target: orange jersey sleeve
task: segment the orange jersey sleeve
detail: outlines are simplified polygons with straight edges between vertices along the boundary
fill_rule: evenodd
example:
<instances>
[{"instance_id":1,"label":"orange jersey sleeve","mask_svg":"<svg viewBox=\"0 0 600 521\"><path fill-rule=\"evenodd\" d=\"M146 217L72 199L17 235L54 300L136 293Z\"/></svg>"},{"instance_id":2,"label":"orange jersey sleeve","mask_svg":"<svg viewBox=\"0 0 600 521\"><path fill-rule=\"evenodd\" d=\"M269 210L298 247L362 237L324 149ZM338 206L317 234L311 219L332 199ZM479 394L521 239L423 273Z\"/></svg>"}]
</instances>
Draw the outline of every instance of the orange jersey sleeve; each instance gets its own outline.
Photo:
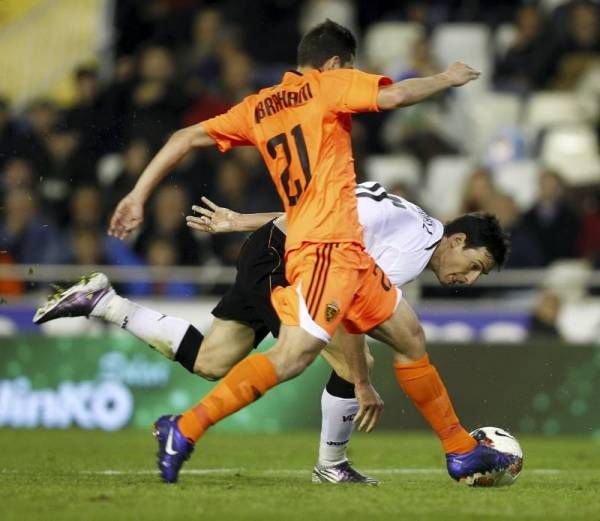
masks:
<instances>
[{"instance_id":1,"label":"orange jersey sleeve","mask_svg":"<svg viewBox=\"0 0 600 521\"><path fill-rule=\"evenodd\" d=\"M338 69L322 73L320 81L322 94L332 112L345 113L378 112L377 98L380 86L392 84L391 78L367 73L354 69Z\"/></svg>"},{"instance_id":2,"label":"orange jersey sleeve","mask_svg":"<svg viewBox=\"0 0 600 521\"><path fill-rule=\"evenodd\" d=\"M235 146L245 146L254 144L252 137L252 125L249 113L251 105L248 97L225 113L212 118L203 122L202 125L206 132L215 140L217 148L222 152L224 152Z\"/></svg>"}]
</instances>

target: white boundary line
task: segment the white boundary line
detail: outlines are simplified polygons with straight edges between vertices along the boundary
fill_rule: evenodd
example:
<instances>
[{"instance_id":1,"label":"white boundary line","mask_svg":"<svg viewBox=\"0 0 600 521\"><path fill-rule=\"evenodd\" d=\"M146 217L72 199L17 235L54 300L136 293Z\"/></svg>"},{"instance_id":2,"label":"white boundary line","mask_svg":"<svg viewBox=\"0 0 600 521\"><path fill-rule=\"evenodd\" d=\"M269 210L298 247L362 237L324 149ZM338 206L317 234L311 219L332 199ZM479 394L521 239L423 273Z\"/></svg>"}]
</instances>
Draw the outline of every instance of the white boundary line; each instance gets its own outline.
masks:
<instances>
[{"instance_id":1,"label":"white boundary line","mask_svg":"<svg viewBox=\"0 0 600 521\"><path fill-rule=\"evenodd\" d=\"M195 475L228 475L241 473L256 474L274 476L306 476L310 474L311 470L305 469L264 469L242 468L210 468L208 469L185 469L181 470L181 474ZM435 468L374 468L372 469L361 469L361 471L368 474L391 475L430 475L445 474L446 470ZM157 474L159 470L151 470L147 469L135 470L103 469L105 470L89 470L77 471L78 474L91 475L150 475ZM525 469L526 473L537 475L558 475L564 471L560 469L533 469L529 470ZM596 469L585 469L589 471ZM4 473L7 471L3 470L0 472Z\"/></svg>"}]
</instances>

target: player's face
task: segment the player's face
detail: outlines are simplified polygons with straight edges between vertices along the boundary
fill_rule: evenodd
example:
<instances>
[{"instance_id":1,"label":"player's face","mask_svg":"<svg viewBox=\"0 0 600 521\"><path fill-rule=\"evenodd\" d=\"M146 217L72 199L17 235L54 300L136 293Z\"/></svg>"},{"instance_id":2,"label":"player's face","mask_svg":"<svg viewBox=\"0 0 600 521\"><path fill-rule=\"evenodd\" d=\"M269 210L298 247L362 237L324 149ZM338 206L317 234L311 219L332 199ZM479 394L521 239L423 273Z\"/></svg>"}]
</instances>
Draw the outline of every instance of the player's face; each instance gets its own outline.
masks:
<instances>
[{"instance_id":1,"label":"player's face","mask_svg":"<svg viewBox=\"0 0 600 521\"><path fill-rule=\"evenodd\" d=\"M473 285L482 274L486 274L494 267L494 259L485 247L473 248L464 248L465 237L464 234L457 234L448 239L448 247L441 256L439 268L437 275L441 284L450 286L459 285Z\"/></svg>"}]
</instances>

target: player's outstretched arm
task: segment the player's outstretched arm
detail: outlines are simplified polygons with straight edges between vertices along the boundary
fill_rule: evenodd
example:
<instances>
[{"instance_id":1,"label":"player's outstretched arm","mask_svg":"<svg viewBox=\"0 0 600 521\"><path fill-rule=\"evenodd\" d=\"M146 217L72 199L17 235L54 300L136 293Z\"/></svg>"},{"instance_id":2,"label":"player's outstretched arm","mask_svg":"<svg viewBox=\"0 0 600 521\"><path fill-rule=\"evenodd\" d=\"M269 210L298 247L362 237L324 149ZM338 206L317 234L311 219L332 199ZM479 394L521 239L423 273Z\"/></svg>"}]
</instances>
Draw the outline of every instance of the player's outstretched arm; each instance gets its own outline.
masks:
<instances>
[{"instance_id":1,"label":"player's outstretched arm","mask_svg":"<svg viewBox=\"0 0 600 521\"><path fill-rule=\"evenodd\" d=\"M206 132L201 123L177 130L146 167L132 191L122 199L113 213L109 226L108 234L123 240L143 222L143 206L154 189L165 176L169 174L179 161L189 153L193 148L204 147L215 145L215 141Z\"/></svg>"},{"instance_id":2,"label":"player's outstretched arm","mask_svg":"<svg viewBox=\"0 0 600 521\"><path fill-rule=\"evenodd\" d=\"M417 103L451 87L457 87L462 86L476 79L480 76L480 72L461 62L455 62L444 72L432 76L421 78L414 78L401 81L388 86L381 86L377 99L377 104L381 110L388 110L410 105Z\"/></svg>"},{"instance_id":3,"label":"player's outstretched arm","mask_svg":"<svg viewBox=\"0 0 600 521\"><path fill-rule=\"evenodd\" d=\"M193 211L201 216L194 215L186 217L186 223L188 227L201 231L213 234L235 232L250 232L256 230L268 222L282 215L280 212L245 214L236 212L230 209L218 206L206 197L202 197L201 200L206 207L195 205L191 207Z\"/></svg>"},{"instance_id":4,"label":"player's outstretched arm","mask_svg":"<svg viewBox=\"0 0 600 521\"><path fill-rule=\"evenodd\" d=\"M346 332L339 328L335 337L335 342L340 345L355 387L355 394L359 404L359 410L355 416L354 421L359 431L371 432L376 425L383 410L384 403L371 383L367 358L369 355L368 347L366 343L364 335L353 335Z\"/></svg>"}]
</instances>

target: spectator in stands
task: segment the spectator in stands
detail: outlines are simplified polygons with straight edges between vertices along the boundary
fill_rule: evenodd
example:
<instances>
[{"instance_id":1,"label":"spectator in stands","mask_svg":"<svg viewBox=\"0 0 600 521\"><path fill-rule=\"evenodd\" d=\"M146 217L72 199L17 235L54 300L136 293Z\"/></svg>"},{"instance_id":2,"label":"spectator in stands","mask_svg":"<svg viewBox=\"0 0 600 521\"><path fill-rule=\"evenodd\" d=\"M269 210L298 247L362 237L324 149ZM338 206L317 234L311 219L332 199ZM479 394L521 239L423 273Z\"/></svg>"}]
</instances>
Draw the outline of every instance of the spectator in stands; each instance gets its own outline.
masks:
<instances>
[{"instance_id":1,"label":"spectator in stands","mask_svg":"<svg viewBox=\"0 0 600 521\"><path fill-rule=\"evenodd\" d=\"M539 294L534 307L531 318L528 331L528 340L543 342L552 341L558 341L561 337L557 324L561 306L559 296L551 290L546 289Z\"/></svg>"},{"instance_id":2,"label":"spectator in stands","mask_svg":"<svg viewBox=\"0 0 600 521\"><path fill-rule=\"evenodd\" d=\"M123 164L121 170L114 179L108 190L110 194L108 202L108 207L114 207L120 199L132 189L143 170L151 159L151 148L148 142L141 138L134 138L128 143L123 156Z\"/></svg>"},{"instance_id":3,"label":"spectator in stands","mask_svg":"<svg viewBox=\"0 0 600 521\"><path fill-rule=\"evenodd\" d=\"M239 49L239 41L235 34L224 22L221 12L215 8L208 7L201 10L195 15L192 27L192 40L184 61L187 78L185 84L187 93L192 100L184 115L183 120L184 125L191 125L224 112L232 105L224 97L221 86L221 57L232 49Z\"/></svg>"},{"instance_id":4,"label":"spectator in stands","mask_svg":"<svg viewBox=\"0 0 600 521\"><path fill-rule=\"evenodd\" d=\"M234 159L225 159L219 166L216 179L216 189L209 197L222 206L246 213L251 213L265 211L273 211L273 207L269 207L268 198L264 198L259 194L250 191L250 172L241 166L239 162ZM235 264L246 235L241 233L233 233L231 234L218 234L211 237L215 253L221 262L227 265Z\"/></svg>"},{"instance_id":5,"label":"spectator in stands","mask_svg":"<svg viewBox=\"0 0 600 521\"><path fill-rule=\"evenodd\" d=\"M167 237L149 237L146 252L146 261L149 266L168 268L179 264L178 259L180 255L178 251L178 245ZM191 297L197 294L197 289L193 282L167 280L159 283L155 283L151 285L151 295L156 296L167 296L181 298Z\"/></svg>"},{"instance_id":6,"label":"spectator in stands","mask_svg":"<svg viewBox=\"0 0 600 521\"><path fill-rule=\"evenodd\" d=\"M514 200L510 195L497 192L491 199L486 206L488 211L497 217L503 229L510 235L511 243L511 251L505 266L508 268L529 268L539 266L543 264L544 258L536 239L530 236L529 232L525 229L520 220L520 212Z\"/></svg>"},{"instance_id":7,"label":"spectator in stands","mask_svg":"<svg viewBox=\"0 0 600 521\"><path fill-rule=\"evenodd\" d=\"M18 188L25 189L33 189L35 182L36 184L35 174L31 162L25 159L16 157L6 161L3 168L0 166L0 193L6 193Z\"/></svg>"},{"instance_id":8,"label":"spectator in stands","mask_svg":"<svg viewBox=\"0 0 600 521\"><path fill-rule=\"evenodd\" d=\"M69 202L69 225L74 228L88 227L89 228L99 228L104 226L104 209L101 190L96 185L80 185L72 193Z\"/></svg>"},{"instance_id":9,"label":"spectator in stands","mask_svg":"<svg viewBox=\"0 0 600 521\"><path fill-rule=\"evenodd\" d=\"M22 139L21 135L10 113L9 104L8 100L0 96L0 170L9 159L19 154L22 148L23 148L20 143Z\"/></svg>"},{"instance_id":10,"label":"spectator in stands","mask_svg":"<svg viewBox=\"0 0 600 521\"><path fill-rule=\"evenodd\" d=\"M70 264L87 265L101 265L110 264L104 250L104 233L102 229L92 226L77 226L71 230L69 248L69 258L65 261Z\"/></svg>"},{"instance_id":11,"label":"spectator in stands","mask_svg":"<svg viewBox=\"0 0 600 521\"><path fill-rule=\"evenodd\" d=\"M544 18L540 7L533 4L525 4L517 11L515 23L517 31L514 41L506 52L504 56L497 56L494 78L497 88L519 93L525 93L538 88L545 84L550 73L552 65L551 57L548 50L552 48L551 38L544 29Z\"/></svg>"},{"instance_id":12,"label":"spectator in stands","mask_svg":"<svg viewBox=\"0 0 600 521\"><path fill-rule=\"evenodd\" d=\"M96 68L83 66L77 68L74 73L75 101L71 107L65 114L67 126L76 133L81 148L91 159L96 160L111 149L111 139L108 135L113 127L112 116L107 96L102 92Z\"/></svg>"},{"instance_id":13,"label":"spectator in stands","mask_svg":"<svg viewBox=\"0 0 600 521\"><path fill-rule=\"evenodd\" d=\"M126 242L115 241L104 233L105 226L104 209L101 190L97 187L92 185L83 185L76 188L72 194L69 201L68 227L64 230L62 238L62 249L67 258L65 262L80 264L103 264L142 265L143 261L135 256ZM97 243L94 247L90 244L93 239Z\"/></svg>"},{"instance_id":14,"label":"spectator in stands","mask_svg":"<svg viewBox=\"0 0 600 521\"><path fill-rule=\"evenodd\" d=\"M125 119L128 123L125 133L127 137L143 137L153 146L160 146L171 131L180 125L182 115L187 104L187 100L184 93L175 80L175 65L173 55L167 48L150 44L140 52L138 72L139 78L135 84L131 93L129 113Z\"/></svg>"},{"instance_id":15,"label":"spectator in stands","mask_svg":"<svg viewBox=\"0 0 600 521\"><path fill-rule=\"evenodd\" d=\"M147 259L149 255L150 243L150 238L163 239L168 239L176 252L173 264L190 265L198 265L200 260L198 245L190 229L185 225L185 217L189 212L191 206L188 194L184 188L170 184L159 188L154 198L147 224L136 242L136 250L139 255Z\"/></svg>"},{"instance_id":16,"label":"spectator in stands","mask_svg":"<svg viewBox=\"0 0 600 521\"><path fill-rule=\"evenodd\" d=\"M193 94L202 94L206 88L214 92L218 90L218 80L220 72L219 46L222 40L222 33L227 30L223 22L222 12L213 7L207 7L196 12L192 25L191 40L185 59L186 72L189 77L188 84Z\"/></svg>"},{"instance_id":17,"label":"spectator in stands","mask_svg":"<svg viewBox=\"0 0 600 521\"><path fill-rule=\"evenodd\" d=\"M95 168L95 163L90 155L80 150L77 134L67 126L65 121L59 121L48 134L45 141L49 161L47 167L40 176L42 193L46 205L52 209L52 213L56 216L57 222L62 223L66 218L67 204L72 187L82 183L96 183Z\"/></svg>"},{"instance_id":18,"label":"spectator in stands","mask_svg":"<svg viewBox=\"0 0 600 521\"><path fill-rule=\"evenodd\" d=\"M256 87L254 79L254 65L251 57L243 51L234 49L230 52L222 55L222 87L225 98L231 103L236 103L251 93L255 91Z\"/></svg>"},{"instance_id":19,"label":"spectator in stands","mask_svg":"<svg viewBox=\"0 0 600 521\"><path fill-rule=\"evenodd\" d=\"M492 182L489 172L483 168L479 168L474 171L466 182L461 205L460 213L464 213L484 211L488 211L493 198L496 196L496 191Z\"/></svg>"},{"instance_id":20,"label":"spectator in stands","mask_svg":"<svg viewBox=\"0 0 600 521\"><path fill-rule=\"evenodd\" d=\"M563 258L573 258L577 256L577 240L579 233L580 221L576 212L569 202L566 196L564 183L557 173L547 170L540 175L538 200L534 206L522 216L521 226L531 238L536 241L543 256L542 266L546 266L555 260Z\"/></svg>"},{"instance_id":21,"label":"spectator in stands","mask_svg":"<svg viewBox=\"0 0 600 521\"><path fill-rule=\"evenodd\" d=\"M434 75L444 70L435 59L432 52L430 40L424 37L416 40L412 46L410 60L408 64L398 64L392 65L388 71L384 71L395 81L403 81L401 80L417 77L422 77Z\"/></svg>"},{"instance_id":22,"label":"spectator in stands","mask_svg":"<svg viewBox=\"0 0 600 521\"><path fill-rule=\"evenodd\" d=\"M18 187L5 194L2 206L4 210L0 215L0 251L5 251L17 263L29 264L46 263L55 263L60 262L63 256L61 250L57 231L51 220L43 215L39 207L37 195L33 192Z\"/></svg>"},{"instance_id":23,"label":"spectator in stands","mask_svg":"<svg viewBox=\"0 0 600 521\"><path fill-rule=\"evenodd\" d=\"M578 81L589 67L600 62L600 9L597 4L586 2L572 2L569 11L566 25L568 29L562 40L560 41L553 57L556 64L555 73L550 82L550 86L557 89L570 90L574 88Z\"/></svg>"},{"instance_id":24,"label":"spectator in stands","mask_svg":"<svg viewBox=\"0 0 600 521\"><path fill-rule=\"evenodd\" d=\"M22 122L24 129L22 139L19 140L19 148L15 155L29 159L35 167L36 172L42 173L48 170L51 162L50 155L46 143L47 138L55 127L59 117L58 109L54 103L45 99L39 99L32 102L27 109Z\"/></svg>"}]
</instances>

